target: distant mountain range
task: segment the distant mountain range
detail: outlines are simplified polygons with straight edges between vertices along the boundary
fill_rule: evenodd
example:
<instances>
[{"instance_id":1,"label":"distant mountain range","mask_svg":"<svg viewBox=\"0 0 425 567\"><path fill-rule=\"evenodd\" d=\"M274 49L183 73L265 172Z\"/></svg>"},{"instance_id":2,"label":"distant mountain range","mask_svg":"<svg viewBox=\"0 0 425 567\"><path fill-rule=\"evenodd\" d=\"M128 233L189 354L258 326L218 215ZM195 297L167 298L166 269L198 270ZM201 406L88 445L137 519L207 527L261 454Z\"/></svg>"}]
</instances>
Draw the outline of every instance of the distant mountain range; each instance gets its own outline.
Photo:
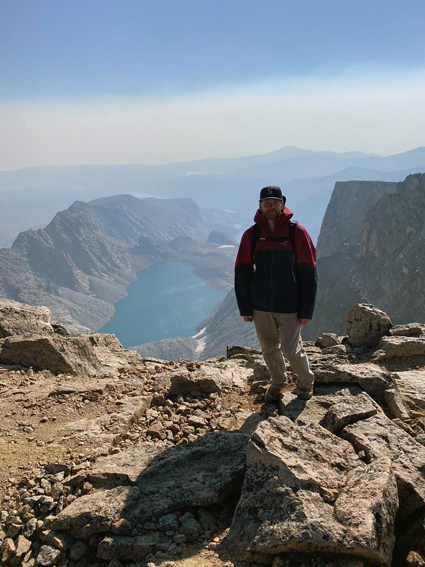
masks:
<instances>
[{"instance_id":1,"label":"distant mountain range","mask_svg":"<svg viewBox=\"0 0 425 567\"><path fill-rule=\"evenodd\" d=\"M43 226L59 211L68 207L76 200L87 201L103 197L126 193L141 198L151 197L164 198L192 198L206 215L210 213L204 209L223 209L237 213L244 218L243 225L232 228L234 235L248 227L255 212L260 187L269 184L276 184L281 186L288 199L288 206L294 211L296 219L307 227L315 240L318 236L322 219L336 181L355 180L400 181L408 174L425 171L425 147L387 157L359 152L339 153L307 150L291 147L285 147L272 153L231 159L206 159L194 161L173 163L160 166L126 165L98 166L41 166L0 173L0 205L1 209L0 246L9 246L20 231Z\"/></svg>"}]
</instances>

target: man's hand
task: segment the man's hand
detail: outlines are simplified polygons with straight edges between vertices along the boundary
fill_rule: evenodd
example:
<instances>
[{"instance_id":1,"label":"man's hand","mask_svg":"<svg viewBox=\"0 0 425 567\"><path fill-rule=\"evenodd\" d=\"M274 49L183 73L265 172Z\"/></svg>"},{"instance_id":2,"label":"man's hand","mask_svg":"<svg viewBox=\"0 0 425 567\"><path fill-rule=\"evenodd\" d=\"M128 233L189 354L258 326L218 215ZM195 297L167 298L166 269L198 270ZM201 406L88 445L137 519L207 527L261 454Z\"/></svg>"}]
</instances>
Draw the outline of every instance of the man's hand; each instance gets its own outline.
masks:
<instances>
[{"instance_id":1,"label":"man's hand","mask_svg":"<svg viewBox=\"0 0 425 567\"><path fill-rule=\"evenodd\" d=\"M253 320L253 316L251 315L249 316L242 316L243 320L246 322L252 322Z\"/></svg>"},{"instance_id":2,"label":"man's hand","mask_svg":"<svg viewBox=\"0 0 425 567\"><path fill-rule=\"evenodd\" d=\"M301 318L302 319L299 319L300 326L301 325L305 325L309 323L310 319Z\"/></svg>"}]
</instances>

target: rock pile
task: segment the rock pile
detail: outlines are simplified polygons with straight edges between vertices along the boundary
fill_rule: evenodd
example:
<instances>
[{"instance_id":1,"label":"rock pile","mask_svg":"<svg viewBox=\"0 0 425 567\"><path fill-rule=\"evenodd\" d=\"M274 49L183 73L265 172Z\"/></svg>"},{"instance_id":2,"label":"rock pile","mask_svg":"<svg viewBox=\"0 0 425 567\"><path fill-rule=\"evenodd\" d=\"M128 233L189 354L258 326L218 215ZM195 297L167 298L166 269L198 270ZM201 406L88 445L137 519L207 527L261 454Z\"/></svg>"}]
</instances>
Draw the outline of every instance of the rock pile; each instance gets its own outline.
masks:
<instances>
[{"instance_id":1,"label":"rock pile","mask_svg":"<svg viewBox=\"0 0 425 567\"><path fill-rule=\"evenodd\" d=\"M313 343L305 344L316 379L314 395L309 401L300 401L293 392L295 384L289 384L283 395L287 416L279 416L276 409L261 404L269 378L260 353L252 349L229 347L227 356L200 362L184 360L173 363L130 355L111 338L96 335L90 343L102 366L114 369L110 377L98 378L98 392L84 394L88 400L93 393L102 396L107 383L122 384L113 412L72 422L80 443L93 443L83 458L77 457L78 446L60 461L45 461L43 466L17 480L12 479L0 507L0 566L45 567L101 567L193 565L212 566L272 565L278 567L352 567L425 565L425 368L423 324L388 328L371 348L367 332L364 341L326 334ZM370 315L371 306L356 306L356 324L363 325ZM69 379L83 382L81 365Z\"/></svg>"}]
</instances>

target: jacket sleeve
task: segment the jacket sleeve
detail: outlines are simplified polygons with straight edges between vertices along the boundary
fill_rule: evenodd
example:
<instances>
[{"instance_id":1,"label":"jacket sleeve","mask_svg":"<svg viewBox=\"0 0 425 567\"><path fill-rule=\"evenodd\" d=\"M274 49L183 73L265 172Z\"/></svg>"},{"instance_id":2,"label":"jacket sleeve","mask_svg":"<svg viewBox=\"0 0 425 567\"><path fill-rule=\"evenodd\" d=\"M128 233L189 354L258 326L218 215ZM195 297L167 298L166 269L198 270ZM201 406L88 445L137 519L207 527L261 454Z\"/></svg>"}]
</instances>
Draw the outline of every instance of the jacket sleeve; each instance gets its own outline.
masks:
<instances>
[{"instance_id":1,"label":"jacket sleeve","mask_svg":"<svg viewBox=\"0 0 425 567\"><path fill-rule=\"evenodd\" d=\"M316 253L316 251L309 235L303 226L297 225L295 241L299 281L300 305L298 314L299 318L311 319L313 315L317 289Z\"/></svg>"},{"instance_id":2,"label":"jacket sleeve","mask_svg":"<svg viewBox=\"0 0 425 567\"><path fill-rule=\"evenodd\" d=\"M252 253L252 246L253 226L243 234L240 244L236 260L235 269L235 290L238 306L241 316L248 316L252 315L252 308L250 298L250 283L254 273Z\"/></svg>"}]
</instances>

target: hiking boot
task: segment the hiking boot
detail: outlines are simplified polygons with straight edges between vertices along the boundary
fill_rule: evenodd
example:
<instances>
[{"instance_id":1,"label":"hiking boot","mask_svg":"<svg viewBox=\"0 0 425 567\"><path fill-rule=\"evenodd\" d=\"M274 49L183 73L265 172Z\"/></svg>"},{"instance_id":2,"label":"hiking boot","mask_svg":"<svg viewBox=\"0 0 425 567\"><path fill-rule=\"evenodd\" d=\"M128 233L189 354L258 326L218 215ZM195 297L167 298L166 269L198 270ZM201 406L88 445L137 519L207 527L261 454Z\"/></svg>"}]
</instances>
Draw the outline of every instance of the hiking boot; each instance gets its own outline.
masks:
<instances>
[{"instance_id":1,"label":"hiking boot","mask_svg":"<svg viewBox=\"0 0 425 567\"><path fill-rule=\"evenodd\" d=\"M280 394L276 403L277 411L278 409L278 414L282 416L286 416L286 409L285 405L283 401L283 394Z\"/></svg>"},{"instance_id":2,"label":"hiking boot","mask_svg":"<svg viewBox=\"0 0 425 567\"><path fill-rule=\"evenodd\" d=\"M281 390L270 385L265 395L265 403L271 405L275 405L278 401L281 391Z\"/></svg>"},{"instance_id":3,"label":"hiking boot","mask_svg":"<svg viewBox=\"0 0 425 567\"><path fill-rule=\"evenodd\" d=\"M313 393L313 389L311 388L296 388L292 393L298 396L296 397L300 400L308 400L312 397Z\"/></svg>"}]
</instances>

